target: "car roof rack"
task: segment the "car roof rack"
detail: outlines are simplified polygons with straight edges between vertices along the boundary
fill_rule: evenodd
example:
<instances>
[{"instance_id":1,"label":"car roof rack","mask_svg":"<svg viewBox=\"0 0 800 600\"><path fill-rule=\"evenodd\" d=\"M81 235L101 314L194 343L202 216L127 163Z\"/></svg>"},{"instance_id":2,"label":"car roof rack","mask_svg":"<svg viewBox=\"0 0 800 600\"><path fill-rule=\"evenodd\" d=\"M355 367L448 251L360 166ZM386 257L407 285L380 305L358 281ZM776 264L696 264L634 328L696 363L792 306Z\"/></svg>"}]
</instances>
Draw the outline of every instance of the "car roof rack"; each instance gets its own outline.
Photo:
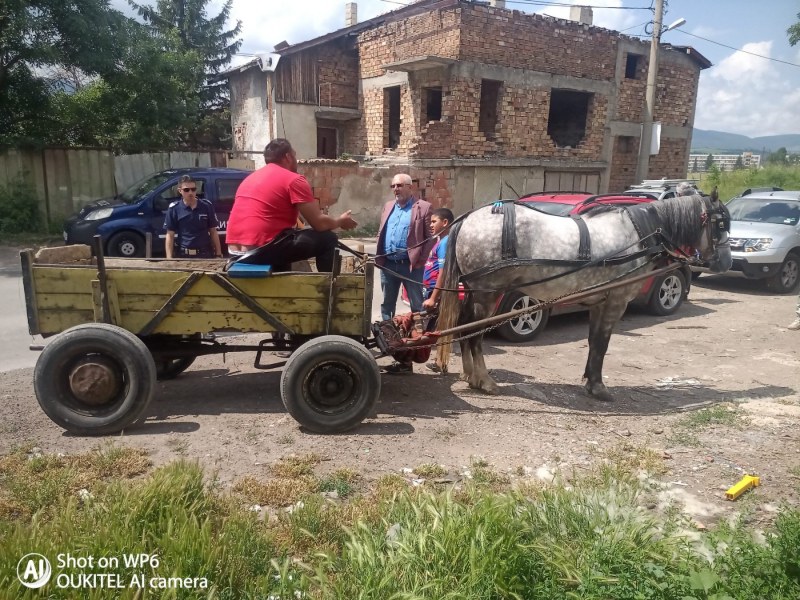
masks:
<instances>
[{"instance_id":1,"label":"car roof rack","mask_svg":"<svg viewBox=\"0 0 800 600\"><path fill-rule=\"evenodd\" d=\"M699 185L699 180L693 179L659 179L657 180L644 180L641 184L629 186L629 189L641 188L660 189L666 189L677 186L681 183L688 183L695 187Z\"/></svg>"},{"instance_id":2,"label":"car roof rack","mask_svg":"<svg viewBox=\"0 0 800 600\"><path fill-rule=\"evenodd\" d=\"M780 187L771 186L773 187L759 187L749 188L743 191L739 196L746 196L755 193L769 192L776 191L785 191Z\"/></svg>"}]
</instances>

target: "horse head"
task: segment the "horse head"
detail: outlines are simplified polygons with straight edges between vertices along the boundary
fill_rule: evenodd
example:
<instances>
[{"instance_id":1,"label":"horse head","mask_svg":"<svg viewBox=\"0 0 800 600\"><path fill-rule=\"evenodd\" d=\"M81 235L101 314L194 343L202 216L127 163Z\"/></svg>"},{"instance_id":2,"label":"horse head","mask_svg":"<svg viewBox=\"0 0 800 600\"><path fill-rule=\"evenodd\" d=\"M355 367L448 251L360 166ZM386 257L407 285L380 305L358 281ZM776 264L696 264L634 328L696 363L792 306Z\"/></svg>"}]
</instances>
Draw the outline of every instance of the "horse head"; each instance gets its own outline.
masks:
<instances>
[{"instance_id":1,"label":"horse head","mask_svg":"<svg viewBox=\"0 0 800 600\"><path fill-rule=\"evenodd\" d=\"M710 196L701 198L705 209L701 216L703 235L697 249L704 264L713 272L722 273L730 269L732 265L732 258L728 236L730 228L730 215L728 209L719 199L717 188L715 187Z\"/></svg>"}]
</instances>

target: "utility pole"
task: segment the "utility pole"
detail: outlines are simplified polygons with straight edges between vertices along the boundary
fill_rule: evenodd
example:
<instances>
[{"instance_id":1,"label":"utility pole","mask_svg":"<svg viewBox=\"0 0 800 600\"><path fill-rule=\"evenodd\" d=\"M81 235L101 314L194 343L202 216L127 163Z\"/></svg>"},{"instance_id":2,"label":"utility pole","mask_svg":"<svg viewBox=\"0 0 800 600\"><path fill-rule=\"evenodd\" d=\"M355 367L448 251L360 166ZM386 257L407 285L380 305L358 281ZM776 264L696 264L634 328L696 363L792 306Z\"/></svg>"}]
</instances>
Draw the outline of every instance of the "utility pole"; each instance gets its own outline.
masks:
<instances>
[{"instance_id":1,"label":"utility pole","mask_svg":"<svg viewBox=\"0 0 800 600\"><path fill-rule=\"evenodd\" d=\"M656 89L660 39L662 31L663 9L664 0L655 0L655 12L648 70L645 106L643 118L642 131L636 175L636 184L648 178L650 150L652 142L653 118L656 99Z\"/></svg>"}]
</instances>

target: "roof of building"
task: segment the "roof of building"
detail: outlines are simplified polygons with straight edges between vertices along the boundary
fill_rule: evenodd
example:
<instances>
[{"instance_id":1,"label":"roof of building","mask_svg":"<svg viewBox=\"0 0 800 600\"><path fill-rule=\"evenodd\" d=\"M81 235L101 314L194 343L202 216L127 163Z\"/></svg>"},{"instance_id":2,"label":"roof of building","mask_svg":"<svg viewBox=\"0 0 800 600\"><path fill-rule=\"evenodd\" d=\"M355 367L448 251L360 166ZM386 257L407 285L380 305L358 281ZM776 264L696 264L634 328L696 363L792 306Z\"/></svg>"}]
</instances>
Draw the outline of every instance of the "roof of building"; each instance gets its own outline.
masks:
<instances>
[{"instance_id":1,"label":"roof of building","mask_svg":"<svg viewBox=\"0 0 800 600\"><path fill-rule=\"evenodd\" d=\"M257 68L264 72L274 71L280 58L279 55L262 54L243 64L236 66L224 71L220 72L217 77L222 78L252 69Z\"/></svg>"},{"instance_id":2,"label":"roof of building","mask_svg":"<svg viewBox=\"0 0 800 600\"><path fill-rule=\"evenodd\" d=\"M401 8L384 13L378 16L306 41L292 44L285 41L281 42L274 47L274 52L283 55L288 55L344 37L357 35L363 31L388 23L434 10L446 8L466 2L481 5L486 5L486 1L478 0L419 0ZM675 46L668 44L661 44L666 49L685 54L694 60L702 70L708 68L713 64L695 49L689 46ZM544 15L538 15L544 18L561 22L570 20L557 18ZM608 30L622 37L628 37L619 32ZM636 38L630 38L640 41Z\"/></svg>"}]
</instances>

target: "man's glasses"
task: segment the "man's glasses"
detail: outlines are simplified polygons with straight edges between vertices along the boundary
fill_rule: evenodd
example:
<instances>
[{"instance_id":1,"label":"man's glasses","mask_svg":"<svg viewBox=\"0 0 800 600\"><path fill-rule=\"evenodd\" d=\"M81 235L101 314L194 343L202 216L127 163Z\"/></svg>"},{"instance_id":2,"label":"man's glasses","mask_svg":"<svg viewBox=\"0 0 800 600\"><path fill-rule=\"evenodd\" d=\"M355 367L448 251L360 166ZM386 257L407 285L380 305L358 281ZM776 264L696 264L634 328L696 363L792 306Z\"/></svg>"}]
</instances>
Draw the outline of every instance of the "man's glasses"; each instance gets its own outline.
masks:
<instances>
[{"instance_id":1,"label":"man's glasses","mask_svg":"<svg viewBox=\"0 0 800 600\"><path fill-rule=\"evenodd\" d=\"M391 189L403 187L407 184L399 183L397 184L391 184L390 187Z\"/></svg>"},{"instance_id":2,"label":"man's glasses","mask_svg":"<svg viewBox=\"0 0 800 600\"><path fill-rule=\"evenodd\" d=\"M185 188L181 188L181 191L186 192L196 192L197 188L195 187L183 187Z\"/></svg>"}]
</instances>

